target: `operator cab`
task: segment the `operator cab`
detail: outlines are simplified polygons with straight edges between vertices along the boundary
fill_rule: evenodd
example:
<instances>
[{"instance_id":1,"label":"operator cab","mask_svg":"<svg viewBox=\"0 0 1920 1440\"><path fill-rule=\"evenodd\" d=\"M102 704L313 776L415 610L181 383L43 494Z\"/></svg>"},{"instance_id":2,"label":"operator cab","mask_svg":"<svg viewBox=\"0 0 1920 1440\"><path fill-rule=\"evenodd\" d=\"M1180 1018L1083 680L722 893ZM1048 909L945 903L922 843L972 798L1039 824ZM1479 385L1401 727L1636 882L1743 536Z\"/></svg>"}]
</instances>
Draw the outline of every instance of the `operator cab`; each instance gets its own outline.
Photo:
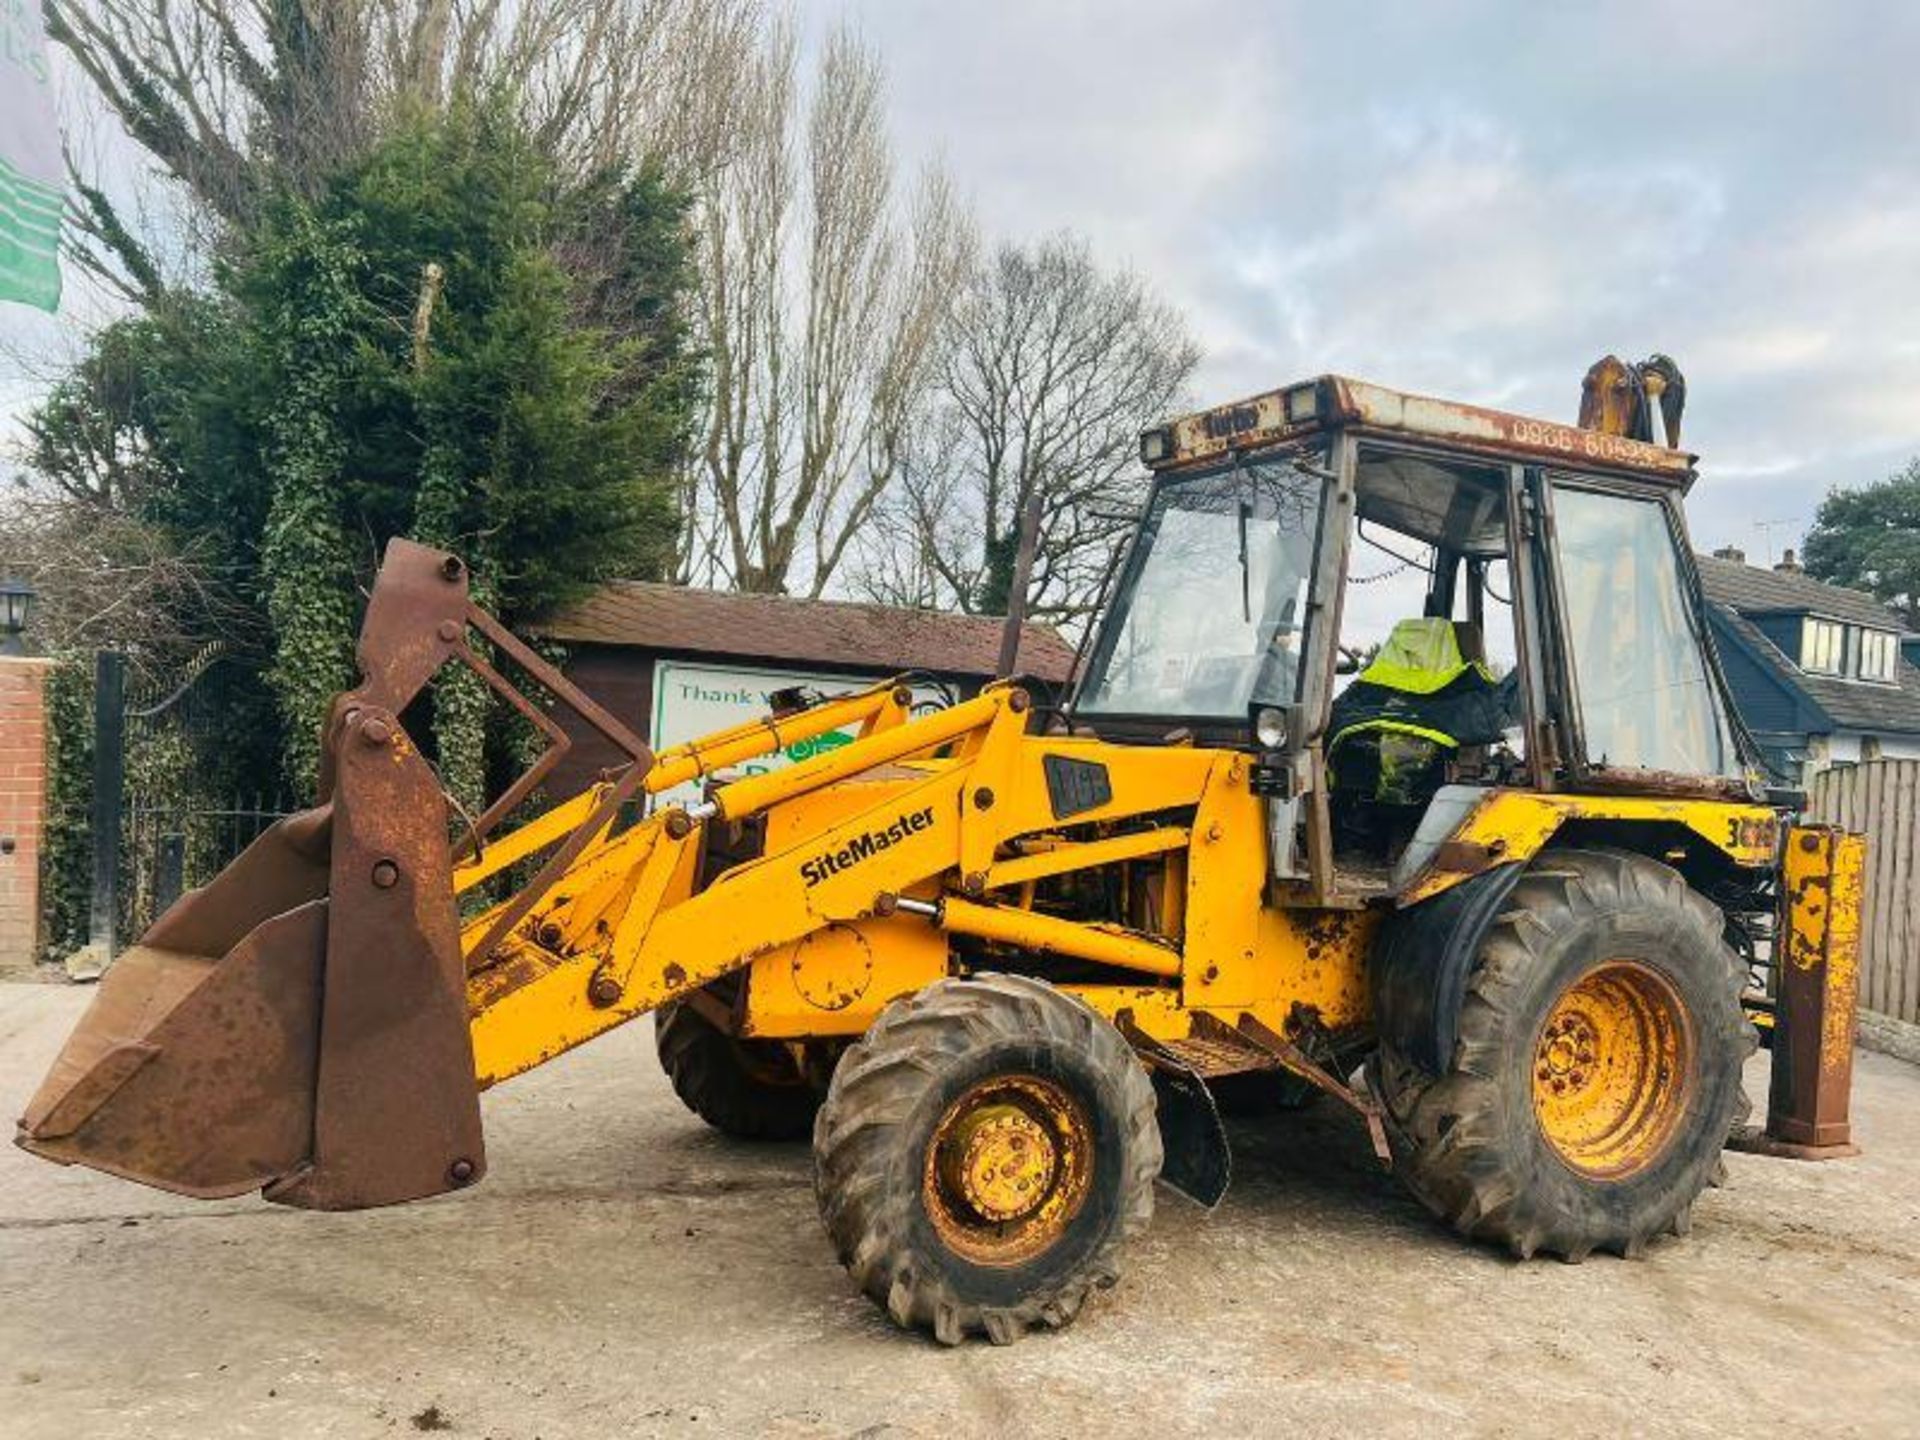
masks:
<instances>
[{"instance_id":1,"label":"operator cab","mask_svg":"<svg viewBox=\"0 0 1920 1440\"><path fill-rule=\"evenodd\" d=\"M1172 737L1255 749L1271 813L1274 878L1304 886L1315 903L1365 902L1400 890L1423 857L1421 834L1450 832L1462 804L1491 787L1751 796L1755 787L1709 644L1680 504L1693 475L1691 455L1666 446L1412 396L1337 377L1326 377L1180 420L1142 436L1142 460L1156 472L1145 515L1096 632L1071 706L1076 719L1107 738L1162 744Z\"/></svg>"}]
</instances>

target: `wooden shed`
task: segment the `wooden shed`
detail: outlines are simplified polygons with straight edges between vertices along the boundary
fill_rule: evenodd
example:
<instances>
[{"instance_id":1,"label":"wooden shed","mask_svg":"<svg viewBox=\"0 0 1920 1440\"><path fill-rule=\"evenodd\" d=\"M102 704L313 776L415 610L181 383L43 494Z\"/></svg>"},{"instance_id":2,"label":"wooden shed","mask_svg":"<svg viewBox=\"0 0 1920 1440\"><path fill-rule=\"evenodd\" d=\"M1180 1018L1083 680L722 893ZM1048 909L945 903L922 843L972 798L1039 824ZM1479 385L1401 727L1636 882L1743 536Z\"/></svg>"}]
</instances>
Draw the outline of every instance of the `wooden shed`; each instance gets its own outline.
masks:
<instances>
[{"instance_id":1,"label":"wooden shed","mask_svg":"<svg viewBox=\"0 0 1920 1440\"><path fill-rule=\"evenodd\" d=\"M533 629L536 634L565 644L567 675L658 749L765 711L769 692L796 684L831 692L913 671L928 703L969 697L993 676L1003 633L1002 619L858 603L715 591L650 582L622 581L606 585L582 602ZM1054 686L1064 682L1072 666L1073 650L1050 625L1024 625L1016 670ZM617 758L591 731L575 732L576 746L554 777L551 789L560 796L576 791Z\"/></svg>"}]
</instances>

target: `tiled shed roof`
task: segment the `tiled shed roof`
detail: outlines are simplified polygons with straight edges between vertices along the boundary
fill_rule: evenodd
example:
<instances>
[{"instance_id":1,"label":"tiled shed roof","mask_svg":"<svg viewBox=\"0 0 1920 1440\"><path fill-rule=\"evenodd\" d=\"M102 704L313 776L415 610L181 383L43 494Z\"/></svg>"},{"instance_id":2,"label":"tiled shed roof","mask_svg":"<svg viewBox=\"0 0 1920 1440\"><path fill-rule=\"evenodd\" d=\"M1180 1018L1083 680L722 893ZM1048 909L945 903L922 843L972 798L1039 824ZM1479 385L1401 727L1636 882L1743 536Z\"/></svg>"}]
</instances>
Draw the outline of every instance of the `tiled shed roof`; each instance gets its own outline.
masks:
<instances>
[{"instance_id":1,"label":"tiled shed roof","mask_svg":"<svg viewBox=\"0 0 1920 1440\"><path fill-rule=\"evenodd\" d=\"M640 647L667 652L895 672L922 670L958 676L990 677L996 666L1003 625L1000 619L859 603L725 592L641 581L615 581L533 630L546 636L568 642ZM1018 670L1055 683L1065 679L1074 651L1049 625L1024 625Z\"/></svg>"}]
</instances>

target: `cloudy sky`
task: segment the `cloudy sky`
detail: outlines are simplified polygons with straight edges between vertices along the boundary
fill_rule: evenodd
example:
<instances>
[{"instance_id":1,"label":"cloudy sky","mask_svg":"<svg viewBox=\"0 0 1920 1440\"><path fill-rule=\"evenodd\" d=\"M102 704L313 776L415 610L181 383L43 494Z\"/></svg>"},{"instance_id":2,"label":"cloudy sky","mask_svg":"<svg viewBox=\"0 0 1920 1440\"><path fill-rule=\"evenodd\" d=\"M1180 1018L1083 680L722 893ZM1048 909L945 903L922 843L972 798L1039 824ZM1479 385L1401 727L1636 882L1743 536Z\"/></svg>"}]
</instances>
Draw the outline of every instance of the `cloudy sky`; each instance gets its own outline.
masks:
<instances>
[{"instance_id":1,"label":"cloudy sky","mask_svg":"<svg viewBox=\"0 0 1920 1440\"><path fill-rule=\"evenodd\" d=\"M943 153L993 237L1021 239L1072 226L1108 260L1134 267L1187 312L1207 352L1195 398L1209 404L1325 370L1570 420L1585 367L1602 353L1675 355L1691 380L1686 439L1704 458L1691 509L1698 544L1739 543L1756 558L1797 541L1826 488L1878 479L1920 448L1920 2L1700 0L1695 3L1376 3L1358 7L1258 0L798 0L814 35L846 13L888 58L895 136L911 158ZM71 350L75 319L97 310L76 287L70 315L57 322L8 305L0 318L0 433L37 385L20 365ZM64 119L114 159L98 118L69 84Z\"/></svg>"},{"instance_id":2,"label":"cloudy sky","mask_svg":"<svg viewBox=\"0 0 1920 1440\"><path fill-rule=\"evenodd\" d=\"M888 57L896 136L909 154L943 151L992 234L1019 239L1067 225L1085 232L1105 258L1134 266L1188 313L1209 354L1196 388L1206 404L1327 370L1571 421L1585 367L1602 354L1672 353L1690 378L1686 441L1703 456L1691 510L1697 544L1739 543L1755 558L1797 541L1827 487L1876 480L1920 448L1920 3L1290 4L1245 0L941 0L812 0L806 13L817 28L845 11Z\"/></svg>"}]
</instances>

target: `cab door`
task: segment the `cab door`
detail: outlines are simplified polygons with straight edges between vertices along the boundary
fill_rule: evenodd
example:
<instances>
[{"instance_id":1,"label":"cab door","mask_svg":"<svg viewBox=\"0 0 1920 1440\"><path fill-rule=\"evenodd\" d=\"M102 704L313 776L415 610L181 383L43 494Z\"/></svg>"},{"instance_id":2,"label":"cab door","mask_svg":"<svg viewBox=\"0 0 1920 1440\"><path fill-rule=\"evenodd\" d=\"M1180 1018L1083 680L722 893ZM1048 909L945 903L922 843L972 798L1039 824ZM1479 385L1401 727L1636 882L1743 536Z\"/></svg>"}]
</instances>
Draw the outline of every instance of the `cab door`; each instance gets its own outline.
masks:
<instances>
[{"instance_id":1,"label":"cab door","mask_svg":"<svg viewBox=\"0 0 1920 1440\"><path fill-rule=\"evenodd\" d=\"M1745 791L1746 763L1707 632L1705 612L1676 494L1586 474L1540 471L1533 486L1547 541L1539 567L1555 620L1545 667L1560 695L1565 737L1563 765L1570 786L1591 789L1695 788L1710 794Z\"/></svg>"}]
</instances>

